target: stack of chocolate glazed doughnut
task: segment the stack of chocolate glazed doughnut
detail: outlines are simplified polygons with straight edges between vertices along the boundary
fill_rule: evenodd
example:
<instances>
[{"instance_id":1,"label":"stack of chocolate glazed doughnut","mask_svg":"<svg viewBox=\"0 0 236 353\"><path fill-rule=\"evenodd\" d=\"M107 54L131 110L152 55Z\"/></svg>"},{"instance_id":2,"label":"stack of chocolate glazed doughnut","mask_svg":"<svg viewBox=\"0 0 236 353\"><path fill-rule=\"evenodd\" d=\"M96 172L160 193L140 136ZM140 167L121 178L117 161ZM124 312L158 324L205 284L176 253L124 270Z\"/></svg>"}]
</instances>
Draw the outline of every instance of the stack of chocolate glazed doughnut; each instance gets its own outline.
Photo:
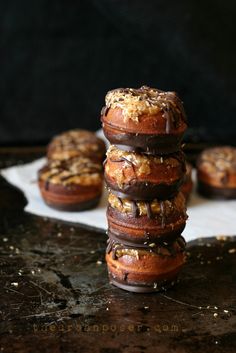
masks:
<instances>
[{"instance_id":1,"label":"stack of chocolate glazed doughnut","mask_svg":"<svg viewBox=\"0 0 236 353\"><path fill-rule=\"evenodd\" d=\"M187 126L186 119L182 104L176 93L163 91L144 86L139 89L123 88L110 91L106 96L106 105L101 111L104 134L112 144L107 152L107 159L105 163L105 179L109 192L107 213L108 227L108 245L106 254L109 276L111 283L125 290L136 292L150 292L165 289L174 284L178 274L185 261L185 240L181 235L187 219L185 198L179 190L183 182L186 170L184 154L181 149L181 141Z\"/></svg>"},{"instance_id":2,"label":"stack of chocolate glazed doughnut","mask_svg":"<svg viewBox=\"0 0 236 353\"><path fill-rule=\"evenodd\" d=\"M48 146L47 155L48 160L45 166L38 172L38 182L42 197L49 206L64 211L79 211L89 209L95 207L98 203L102 194L103 180L103 171L102 162L105 155L105 143L93 133L85 130L72 130L55 137Z\"/></svg>"}]
</instances>

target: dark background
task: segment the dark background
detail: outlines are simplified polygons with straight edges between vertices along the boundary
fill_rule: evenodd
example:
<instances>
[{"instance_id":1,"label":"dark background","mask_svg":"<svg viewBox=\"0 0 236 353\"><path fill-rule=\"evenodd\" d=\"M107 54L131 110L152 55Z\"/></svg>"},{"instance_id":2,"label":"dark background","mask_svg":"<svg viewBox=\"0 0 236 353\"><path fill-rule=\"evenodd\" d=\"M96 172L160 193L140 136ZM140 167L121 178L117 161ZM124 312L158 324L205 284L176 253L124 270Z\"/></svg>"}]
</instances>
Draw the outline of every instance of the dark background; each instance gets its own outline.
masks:
<instances>
[{"instance_id":1,"label":"dark background","mask_svg":"<svg viewBox=\"0 0 236 353\"><path fill-rule=\"evenodd\" d=\"M54 134L63 130L77 127L95 130L100 127L100 110L103 104L106 91L113 88L125 86L136 87L144 84L167 90L176 90L184 101L191 128L187 138L197 140L214 140L236 143L236 95L235 82L236 72L235 41L236 4L235 0L228 1L206 0L202 2L193 0L170 1L162 0L79 0L75 1L51 0L0 0L1 49L0 82L0 145L32 143L45 143Z\"/></svg>"}]
</instances>

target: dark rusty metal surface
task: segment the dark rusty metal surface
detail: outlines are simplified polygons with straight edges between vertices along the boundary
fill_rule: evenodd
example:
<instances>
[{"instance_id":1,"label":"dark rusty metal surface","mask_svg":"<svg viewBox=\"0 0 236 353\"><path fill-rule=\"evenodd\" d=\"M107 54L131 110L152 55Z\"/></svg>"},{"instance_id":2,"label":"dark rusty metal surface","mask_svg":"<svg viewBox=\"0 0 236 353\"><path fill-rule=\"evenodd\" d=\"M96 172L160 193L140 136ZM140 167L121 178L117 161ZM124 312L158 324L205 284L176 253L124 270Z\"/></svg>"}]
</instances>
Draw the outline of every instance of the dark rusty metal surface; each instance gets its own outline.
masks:
<instances>
[{"instance_id":1,"label":"dark rusty metal surface","mask_svg":"<svg viewBox=\"0 0 236 353\"><path fill-rule=\"evenodd\" d=\"M189 254L188 261L181 275L179 284L168 292L157 294L132 294L113 287L108 283L104 255L106 243L106 235L73 225L54 221L26 214L23 210L26 201L21 193L1 179L0 184L0 294L0 313L1 317L0 330L0 352L92 352L96 353L177 352L236 352L236 242L233 237L225 241L213 238L188 245ZM26 160L26 156L16 154L1 154L1 166ZM35 158L36 154L30 157Z\"/></svg>"}]
</instances>

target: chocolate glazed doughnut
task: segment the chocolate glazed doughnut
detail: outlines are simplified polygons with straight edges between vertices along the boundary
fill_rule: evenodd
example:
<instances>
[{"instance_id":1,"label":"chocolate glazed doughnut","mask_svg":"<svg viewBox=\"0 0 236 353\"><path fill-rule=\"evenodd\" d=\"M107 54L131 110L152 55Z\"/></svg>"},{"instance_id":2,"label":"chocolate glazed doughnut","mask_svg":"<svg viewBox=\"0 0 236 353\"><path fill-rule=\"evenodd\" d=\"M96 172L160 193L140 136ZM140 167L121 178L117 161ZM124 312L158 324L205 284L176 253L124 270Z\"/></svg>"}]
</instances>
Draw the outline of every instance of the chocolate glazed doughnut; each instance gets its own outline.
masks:
<instances>
[{"instance_id":1,"label":"chocolate glazed doughnut","mask_svg":"<svg viewBox=\"0 0 236 353\"><path fill-rule=\"evenodd\" d=\"M105 180L108 187L112 192L114 194L122 198L131 198L134 200L151 200L155 198L162 199L167 199L175 196L184 179L186 169L185 166L185 159L182 151L166 156L149 156L132 152L128 152L120 150L114 146L110 146L107 152L107 158L105 162Z\"/></svg>"},{"instance_id":2,"label":"chocolate glazed doughnut","mask_svg":"<svg viewBox=\"0 0 236 353\"><path fill-rule=\"evenodd\" d=\"M222 147L217 147L204 150L199 157L197 162L197 166L198 188L199 193L206 197L220 199L236 199L236 148L227 146Z\"/></svg>"},{"instance_id":3,"label":"chocolate glazed doughnut","mask_svg":"<svg viewBox=\"0 0 236 353\"><path fill-rule=\"evenodd\" d=\"M145 242L154 242L159 240L168 241L172 240L181 234L185 227L187 217L186 212L186 202L182 193L177 194L175 198L163 201L155 199L155 200L149 202L145 201L137 201L126 199L121 199L111 193L109 195L107 213L108 225L109 231L117 240L135 244L142 244Z\"/></svg>"},{"instance_id":4,"label":"chocolate glazed doughnut","mask_svg":"<svg viewBox=\"0 0 236 353\"><path fill-rule=\"evenodd\" d=\"M171 244L163 245L150 244L149 246L138 247L130 246L120 243L115 242L109 238L106 254L106 258L110 282L123 289L130 291L142 293L147 292L152 292L164 290L173 285L176 281L178 274L182 267L185 261L185 240L180 236L173 242Z\"/></svg>"},{"instance_id":5,"label":"chocolate glazed doughnut","mask_svg":"<svg viewBox=\"0 0 236 353\"><path fill-rule=\"evenodd\" d=\"M98 203L101 197L103 181L102 168L101 164L93 162L89 159L80 157L82 158L75 158L65 161L51 161L40 170L38 174L38 184L43 198L46 204L53 208L66 211L79 211L89 209L95 207Z\"/></svg>"},{"instance_id":6,"label":"chocolate glazed doughnut","mask_svg":"<svg viewBox=\"0 0 236 353\"><path fill-rule=\"evenodd\" d=\"M65 160L76 157L84 157L89 158L93 160L102 162L104 158L106 149L104 141L99 138L93 133L87 130L83 130L75 129L63 133L53 138L48 147L47 156L49 160Z\"/></svg>"},{"instance_id":7,"label":"chocolate glazed doughnut","mask_svg":"<svg viewBox=\"0 0 236 353\"><path fill-rule=\"evenodd\" d=\"M103 125L103 130L105 135L110 142L127 151L144 152L152 154L166 154L175 152L179 150L181 146L181 141L187 126L186 118L182 103L175 92L166 92L156 89L145 86L138 89L128 88L121 88L108 92L106 96L106 106L102 109L101 118Z\"/></svg>"}]
</instances>

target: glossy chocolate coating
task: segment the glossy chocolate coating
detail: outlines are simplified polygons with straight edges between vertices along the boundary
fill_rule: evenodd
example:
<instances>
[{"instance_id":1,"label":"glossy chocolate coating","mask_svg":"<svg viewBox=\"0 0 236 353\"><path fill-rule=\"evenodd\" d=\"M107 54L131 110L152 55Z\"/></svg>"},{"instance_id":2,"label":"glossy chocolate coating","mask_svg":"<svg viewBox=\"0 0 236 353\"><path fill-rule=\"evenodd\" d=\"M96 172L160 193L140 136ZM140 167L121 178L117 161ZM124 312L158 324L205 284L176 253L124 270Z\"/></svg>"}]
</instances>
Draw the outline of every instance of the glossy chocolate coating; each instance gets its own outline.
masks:
<instances>
[{"instance_id":1,"label":"glossy chocolate coating","mask_svg":"<svg viewBox=\"0 0 236 353\"><path fill-rule=\"evenodd\" d=\"M152 183L135 181L134 183L125 185L122 191L116 187L118 185L114 185L108 182L105 174L105 180L107 185L111 192L120 198L129 198L135 200L152 200L157 197L159 200L163 200L167 199L172 198L178 193L179 188L182 184L183 180L182 179L177 182L172 184L173 185L161 184L157 185Z\"/></svg>"},{"instance_id":2,"label":"glossy chocolate coating","mask_svg":"<svg viewBox=\"0 0 236 353\"><path fill-rule=\"evenodd\" d=\"M128 246L143 247L146 245L153 244L153 243L162 245L165 244L170 244L176 240L180 235L183 230L184 227L177 232L173 232L165 235L160 236L157 231L156 236L155 234L151 234L147 232L141 237L133 237L128 234L124 232L120 232L116 229L108 229L108 233L109 239L113 240L115 242L120 242Z\"/></svg>"},{"instance_id":3,"label":"glossy chocolate coating","mask_svg":"<svg viewBox=\"0 0 236 353\"><path fill-rule=\"evenodd\" d=\"M206 197L206 198L227 200L228 199L236 199L236 188L218 187L212 186L208 184L201 182L203 181L198 180L198 186L197 190L202 196Z\"/></svg>"},{"instance_id":4,"label":"glossy chocolate coating","mask_svg":"<svg viewBox=\"0 0 236 353\"><path fill-rule=\"evenodd\" d=\"M172 279L168 281L169 280L155 282L155 284L151 284L150 286L150 283L140 285L136 284L137 285L128 284L121 280L116 277L114 277L110 271L108 271L110 283L115 286L123 290L136 293L151 293L156 292L165 291L175 285L176 281L177 281L177 277Z\"/></svg>"},{"instance_id":5,"label":"glossy chocolate coating","mask_svg":"<svg viewBox=\"0 0 236 353\"><path fill-rule=\"evenodd\" d=\"M159 154L168 154L176 152L181 149L181 144L184 133L176 134L161 135L141 134L129 133L121 130L119 134L112 133L106 129L105 123L103 127L104 134L111 144L115 145L120 149L127 151L150 154L152 155Z\"/></svg>"}]
</instances>

